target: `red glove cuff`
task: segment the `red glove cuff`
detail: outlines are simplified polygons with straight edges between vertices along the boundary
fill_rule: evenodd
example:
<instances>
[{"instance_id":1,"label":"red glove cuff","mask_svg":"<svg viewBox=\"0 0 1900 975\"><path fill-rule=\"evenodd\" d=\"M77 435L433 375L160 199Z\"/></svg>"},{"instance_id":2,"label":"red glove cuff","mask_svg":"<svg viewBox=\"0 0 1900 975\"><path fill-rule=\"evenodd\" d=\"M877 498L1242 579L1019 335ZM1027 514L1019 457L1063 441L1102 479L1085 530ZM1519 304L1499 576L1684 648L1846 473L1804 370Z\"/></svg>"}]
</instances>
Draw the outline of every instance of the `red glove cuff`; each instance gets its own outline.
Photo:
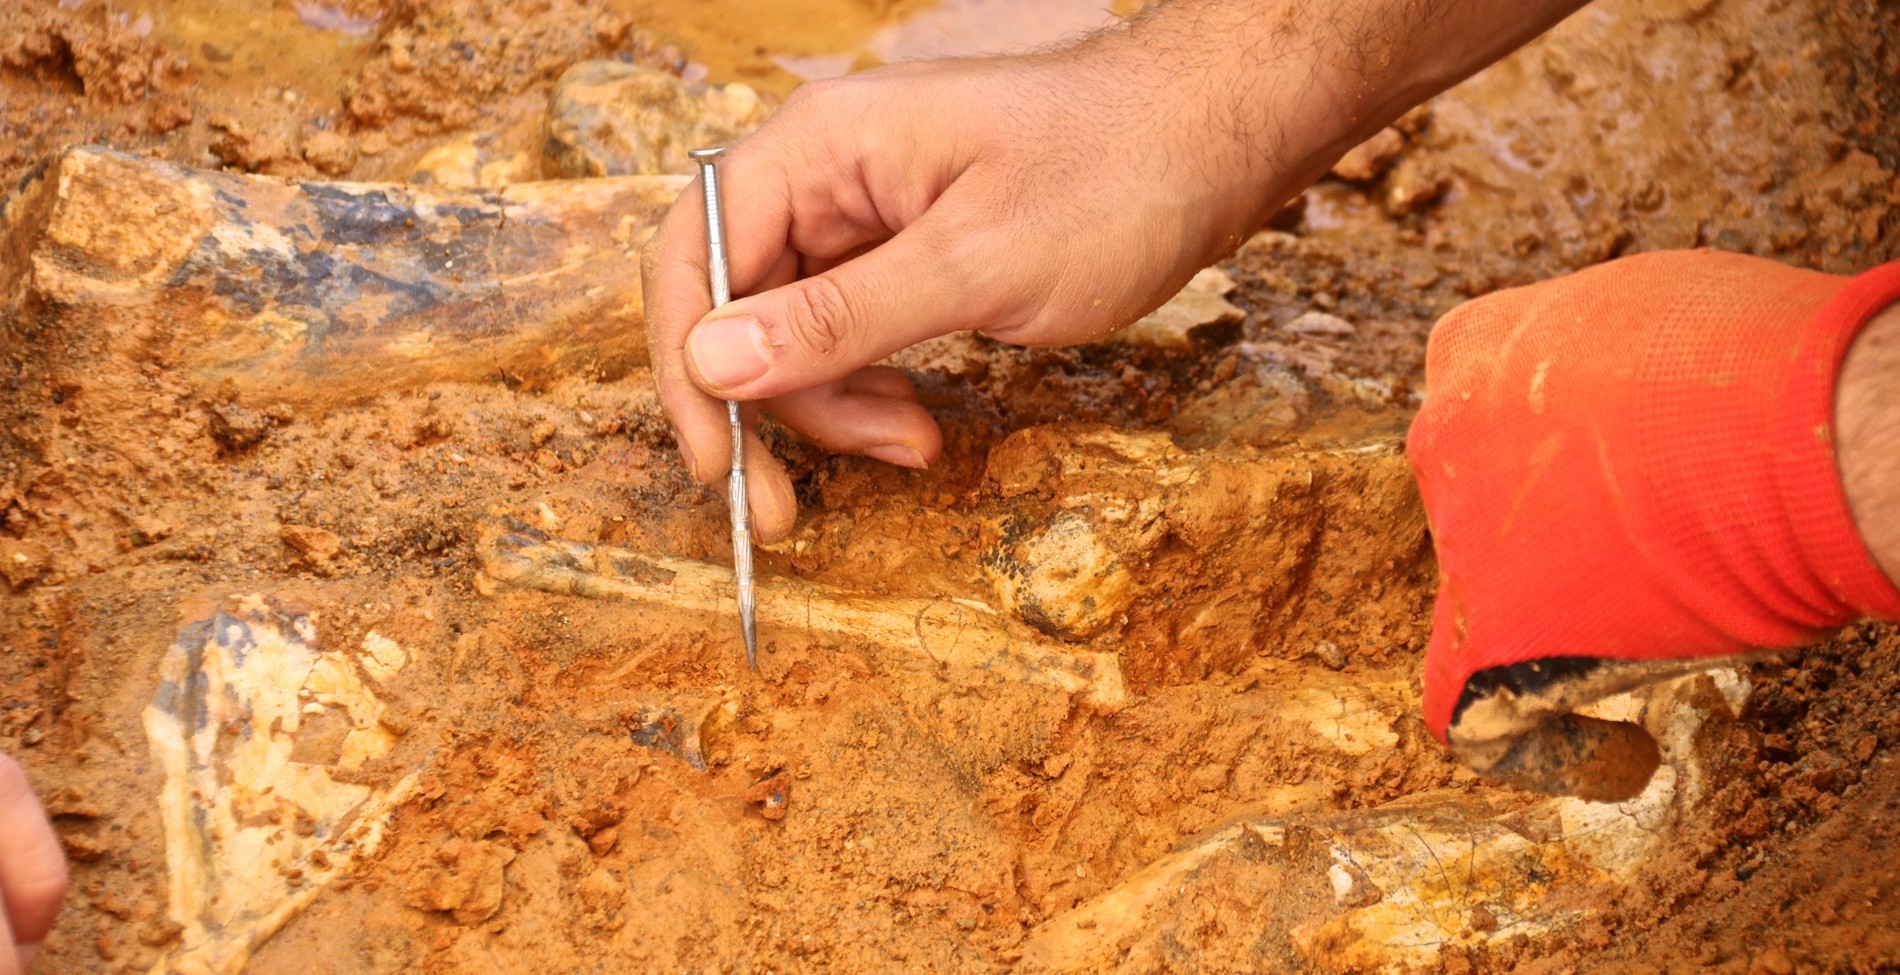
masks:
<instances>
[{"instance_id":1,"label":"red glove cuff","mask_svg":"<svg viewBox=\"0 0 1900 975\"><path fill-rule=\"evenodd\" d=\"M1843 487L1834 438L1834 407L1840 368L1850 346L1862 327L1885 308L1900 302L1900 261L1876 267L1850 280L1824 305L1795 358L1783 396L1778 426L1774 429L1775 475L1792 535L1816 586L1827 593L1837 608L1829 622L1840 626L1861 616L1900 620L1900 590L1885 576L1856 529Z\"/></svg>"}]
</instances>

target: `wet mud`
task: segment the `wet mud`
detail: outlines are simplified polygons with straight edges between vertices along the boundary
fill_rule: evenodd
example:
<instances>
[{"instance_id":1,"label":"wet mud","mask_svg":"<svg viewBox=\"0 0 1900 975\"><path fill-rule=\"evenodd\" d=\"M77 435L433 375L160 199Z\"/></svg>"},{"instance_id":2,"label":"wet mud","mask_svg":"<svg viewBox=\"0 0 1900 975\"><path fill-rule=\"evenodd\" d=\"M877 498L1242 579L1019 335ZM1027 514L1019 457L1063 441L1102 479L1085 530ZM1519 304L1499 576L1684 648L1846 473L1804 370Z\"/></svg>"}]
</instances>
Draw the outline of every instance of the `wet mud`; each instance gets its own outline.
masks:
<instances>
[{"instance_id":1,"label":"wet mud","mask_svg":"<svg viewBox=\"0 0 1900 975\"><path fill-rule=\"evenodd\" d=\"M330 190L236 182L244 175L417 184L401 200L555 198L544 178L550 93L575 62L617 60L699 83L750 85L767 108L805 72L862 65L912 49L888 32L940 8L843 0L824 18L777 6L748 21L638 2L407 0L272 4L235 27L207 4L25 3L0 11L0 176L10 193L0 265L0 742L41 789L74 865L74 890L41 972L1075 971L1874 972L1899 966L1900 636L1882 626L1623 704L1657 735L1665 769L1624 805L1553 801L1478 781L1433 744L1415 713L1434 571L1425 524L1396 447L1421 393L1424 339L1434 318L1464 299L1640 250L1707 245L1847 272L1900 256L1900 14L1852 0L1608 0L1385 132L1221 265L1235 287L1143 340L1038 351L955 337L898 356L945 427L945 458L925 473L833 456L768 429L806 508L792 538L761 552L761 668L749 673L717 570L729 557L723 502L685 477L638 355L554 357L511 366L258 376L256 346L223 353L215 340L338 297L257 286L240 319L186 273L145 281L146 265L88 266L124 203L63 225L54 249L18 229L47 214L32 186L64 145L95 144L154 159L120 171L174 176L135 197L233 181L201 214L224 227L247 192L294 216ZM351 258L440 273L431 251L368 253ZM637 226L589 230L626 247Z\"/></svg>"}]
</instances>

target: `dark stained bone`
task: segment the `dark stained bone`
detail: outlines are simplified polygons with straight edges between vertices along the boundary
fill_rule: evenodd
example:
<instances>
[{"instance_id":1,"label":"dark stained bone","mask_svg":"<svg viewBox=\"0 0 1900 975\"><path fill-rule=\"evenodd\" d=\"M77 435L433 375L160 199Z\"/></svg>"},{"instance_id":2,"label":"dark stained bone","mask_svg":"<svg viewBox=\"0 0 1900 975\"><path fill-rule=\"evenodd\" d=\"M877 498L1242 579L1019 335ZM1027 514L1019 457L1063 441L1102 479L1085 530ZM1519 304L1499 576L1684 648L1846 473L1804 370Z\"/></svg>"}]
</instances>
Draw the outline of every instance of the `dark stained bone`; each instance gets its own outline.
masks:
<instances>
[{"instance_id":1,"label":"dark stained bone","mask_svg":"<svg viewBox=\"0 0 1900 975\"><path fill-rule=\"evenodd\" d=\"M37 414L30 396L126 395L141 362L182 376L201 392L236 391L248 402L322 406L438 381L496 378L533 385L580 371L611 378L645 361L637 252L655 221L686 183L680 177L631 177L454 190L395 184L296 182L199 170L96 148L66 149L30 174L0 213L0 347L11 361L0 373L25 398L15 415Z\"/></svg>"}]
</instances>

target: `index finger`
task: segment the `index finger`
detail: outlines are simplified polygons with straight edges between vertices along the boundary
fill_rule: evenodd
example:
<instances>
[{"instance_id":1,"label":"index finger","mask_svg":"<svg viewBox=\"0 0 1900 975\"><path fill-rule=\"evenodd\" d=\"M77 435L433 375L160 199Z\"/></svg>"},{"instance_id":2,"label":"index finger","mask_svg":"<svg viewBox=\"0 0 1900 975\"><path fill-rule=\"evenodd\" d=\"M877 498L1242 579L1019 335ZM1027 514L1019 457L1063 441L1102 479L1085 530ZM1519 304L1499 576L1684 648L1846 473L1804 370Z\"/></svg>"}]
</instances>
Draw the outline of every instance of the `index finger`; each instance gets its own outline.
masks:
<instances>
[{"instance_id":1,"label":"index finger","mask_svg":"<svg viewBox=\"0 0 1900 975\"><path fill-rule=\"evenodd\" d=\"M721 402L703 393L690 381L685 364L685 333L712 308L708 280L708 257L701 182L696 178L682 193L663 218L657 232L642 250L641 263L643 312L649 354L662 407L672 421L689 471L700 482L711 482L725 473L725 463L718 451L701 462L689 445L725 439L726 409Z\"/></svg>"}]
</instances>

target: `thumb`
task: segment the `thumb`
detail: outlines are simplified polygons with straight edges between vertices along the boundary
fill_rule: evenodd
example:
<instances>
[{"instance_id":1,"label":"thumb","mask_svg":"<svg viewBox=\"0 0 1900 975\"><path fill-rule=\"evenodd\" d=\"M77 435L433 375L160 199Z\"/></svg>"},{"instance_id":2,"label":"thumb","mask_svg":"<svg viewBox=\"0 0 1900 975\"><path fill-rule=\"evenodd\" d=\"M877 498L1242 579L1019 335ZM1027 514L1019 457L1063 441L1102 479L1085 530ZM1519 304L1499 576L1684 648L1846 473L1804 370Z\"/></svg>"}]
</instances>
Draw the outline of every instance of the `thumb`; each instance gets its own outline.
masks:
<instances>
[{"instance_id":1,"label":"thumb","mask_svg":"<svg viewBox=\"0 0 1900 975\"><path fill-rule=\"evenodd\" d=\"M886 242L822 273L720 306L697 324L686 340L686 358L698 384L720 399L757 400L808 389L845 376L925 339L984 325L983 290L970 282L970 242L947 232L948 221L927 215Z\"/></svg>"}]
</instances>

